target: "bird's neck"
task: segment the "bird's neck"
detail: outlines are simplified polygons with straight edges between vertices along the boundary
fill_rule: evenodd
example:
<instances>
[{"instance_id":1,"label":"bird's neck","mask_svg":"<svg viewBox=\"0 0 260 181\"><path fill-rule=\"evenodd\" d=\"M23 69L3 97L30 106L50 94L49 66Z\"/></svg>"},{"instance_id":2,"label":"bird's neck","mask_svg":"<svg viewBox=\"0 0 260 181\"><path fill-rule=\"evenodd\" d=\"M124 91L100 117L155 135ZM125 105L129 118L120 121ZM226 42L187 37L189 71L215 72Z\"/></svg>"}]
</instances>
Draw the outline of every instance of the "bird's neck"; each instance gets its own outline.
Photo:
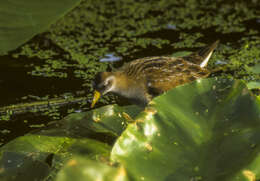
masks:
<instances>
[{"instance_id":1,"label":"bird's neck","mask_svg":"<svg viewBox=\"0 0 260 181\"><path fill-rule=\"evenodd\" d=\"M140 81L133 80L133 79L122 73L115 76L117 77L115 84L116 82L115 89L114 88L113 92L123 97L125 97L131 100L132 100L133 103L138 104L147 104L149 100L148 99L144 82Z\"/></svg>"}]
</instances>

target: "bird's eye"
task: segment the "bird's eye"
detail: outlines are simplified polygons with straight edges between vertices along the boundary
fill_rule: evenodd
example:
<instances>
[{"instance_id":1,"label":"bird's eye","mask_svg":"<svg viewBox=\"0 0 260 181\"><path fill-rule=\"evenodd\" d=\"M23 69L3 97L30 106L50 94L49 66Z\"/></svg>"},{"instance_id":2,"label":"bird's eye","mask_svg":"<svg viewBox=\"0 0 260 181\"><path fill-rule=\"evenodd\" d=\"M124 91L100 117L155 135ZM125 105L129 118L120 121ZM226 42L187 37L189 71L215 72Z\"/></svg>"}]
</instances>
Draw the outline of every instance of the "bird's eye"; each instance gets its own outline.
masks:
<instances>
[{"instance_id":1,"label":"bird's eye","mask_svg":"<svg viewBox=\"0 0 260 181\"><path fill-rule=\"evenodd\" d=\"M108 87L112 84L112 80L107 80L106 82L105 80L104 86Z\"/></svg>"},{"instance_id":2,"label":"bird's eye","mask_svg":"<svg viewBox=\"0 0 260 181\"><path fill-rule=\"evenodd\" d=\"M103 85L106 87L111 87L114 81L114 76L111 76L109 77L104 81Z\"/></svg>"},{"instance_id":3,"label":"bird's eye","mask_svg":"<svg viewBox=\"0 0 260 181\"><path fill-rule=\"evenodd\" d=\"M107 81L105 81L104 85L106 86L110 84L112 82L109 80Z\"/></svg>"}]
</instances>

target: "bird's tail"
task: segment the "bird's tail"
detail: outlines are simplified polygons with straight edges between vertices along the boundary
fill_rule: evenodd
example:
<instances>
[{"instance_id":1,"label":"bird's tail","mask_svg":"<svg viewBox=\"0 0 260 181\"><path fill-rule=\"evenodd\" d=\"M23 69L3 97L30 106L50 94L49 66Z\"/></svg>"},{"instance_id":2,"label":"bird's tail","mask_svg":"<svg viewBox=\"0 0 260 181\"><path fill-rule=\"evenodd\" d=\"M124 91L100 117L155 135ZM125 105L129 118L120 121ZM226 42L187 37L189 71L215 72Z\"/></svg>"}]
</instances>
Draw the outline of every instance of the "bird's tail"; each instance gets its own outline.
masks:
<instances>
[{"instance_id":1,"label":"bird's tail","mask_svg":"<svg viewBox=\"0 0 260 181\"><path fill-rule=\"evenodd\" d=\"M184 58L191 62L196 63L194 64L199 64L201 68L202 67L206 67L209 60L214 50L217 46L219 42L219 40L218 40L213 43L203 48L196 52L192 53L192 54L185 57Z\"/></svg>"}]
</instances>

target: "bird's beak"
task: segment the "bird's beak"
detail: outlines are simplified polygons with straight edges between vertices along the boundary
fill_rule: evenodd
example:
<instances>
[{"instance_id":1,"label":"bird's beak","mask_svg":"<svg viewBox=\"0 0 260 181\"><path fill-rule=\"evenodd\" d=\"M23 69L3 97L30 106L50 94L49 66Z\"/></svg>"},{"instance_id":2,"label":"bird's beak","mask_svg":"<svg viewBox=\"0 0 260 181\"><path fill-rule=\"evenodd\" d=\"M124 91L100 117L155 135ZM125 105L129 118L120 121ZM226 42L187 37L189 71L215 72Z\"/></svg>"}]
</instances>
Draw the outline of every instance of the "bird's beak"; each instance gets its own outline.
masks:
<instances>
[{"instance_id":1,"label":"bird's beak","mask_svg":"<svg viewBox=\"0 0 260 181\"><path fill-rule=\"evenodd\" d=\"M95 90L94 92L94 96L92 102L91 107L92 109L100 97L101 95L101 93Z\"/></svg>"}]
</instances>

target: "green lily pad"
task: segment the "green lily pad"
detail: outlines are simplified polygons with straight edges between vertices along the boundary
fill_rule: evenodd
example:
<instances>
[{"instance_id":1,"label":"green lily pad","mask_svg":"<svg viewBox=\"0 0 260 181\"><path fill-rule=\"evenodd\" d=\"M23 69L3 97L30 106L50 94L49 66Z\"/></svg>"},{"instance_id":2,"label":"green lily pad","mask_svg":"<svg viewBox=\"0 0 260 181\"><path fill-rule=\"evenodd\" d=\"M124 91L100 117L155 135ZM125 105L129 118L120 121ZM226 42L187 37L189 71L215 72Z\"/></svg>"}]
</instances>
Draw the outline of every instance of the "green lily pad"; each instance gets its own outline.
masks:
<instances>
[{"instance_id":1,"label":"green lily pad","mask_svg":"<svg viewBox=\"0 0 260 181\"><path fill-rule=\"evenodd\" d=\"M101 142L94 140L85 138L83 139L79 139L57 136L46 136L40 135L28 134L28 135L18 138L11 142L1 148L0 153L0 170L3 170L0 173L0 180L40 180L47 177L55 177L56 172L62 167L63 163L70 159L73 155L77 155L81 154L90 159L99 161L109 157L111 146ZM21 179L21 173L23 174Z\"/></svg>"},{"instance_id":2,"label":"green lily pad","mask_svg":"<svg viewBox=\"0 0 260 181\"><path fill-rule=\"evenodd\" d=\"M4 168L4 172L0 174L0 180L2 181L29 180L41 180L45 178L48 174L50 170L50 168L48 164L34 159L28 155L21 154L13 152L4 152L2 156L2 159L0 163L0 167L3 171Z\"/></svg>"},{"instance_id":3,"label":"green lily pad","mask_svg":"<svg viewBox=\"0 0 260 181\"><path fill-rule=\"evenodd\" d=\"M260 89L260 81L250 81L252 82L248 82L247 85L248 89Z\"/></svg>"},{"instance_id":4,"label":"green lily pad","mask_svg":"<svg viewBox=\"0 0 260 181\"><path fill-rule=\"evenodd\" d=\"M20 45L24 43L35 35L44 31L50 24L54 22L61 17L67 12L80 2L79 0L46 0L42 1L38 0L14 0L10 1L1 1L0 4L0 40L0 53L5 53L16 48Z\"/></svg>"},{"instance_id":5,"label":"green lily pad","mask_svg":"<svg viewBox=\"0 0 260 181\"><path fill-rule=\"evenodd\" d=\"M122 167L117 167L119 168L109 166L101 163L96 162L91 160L87 160L86 158L82 157L75 157L68 161L64 168L60 171L56 180L61 181L82 180L84 178L83 180L91 181L93 180L94 181L98 180L103 181L127 181L129 180L126 173L125 169Z\"/></svg>"},{"instance_id":6,"label":"green lily pad","mask_svg":"<svg viewBox=\"0 0 260 181\"><path fill-rule=\"evenodd\" d=\"M17 180L23 171L25 179L29 179L31 170L35 173L31 176L34 180L41 179L64 181L69 180L82 180L82 178L89 180L132 180L141 181L145 180L154 181L190 180L195 181L205 180L218 181L233 181L256 180L260 179L260 104L242 81L212 78L195 81L176 88L154 99L144 111L140 112L141 109L135 106L120 107L115 105L103 107L86 113L73 114L65 118L60 126L46 130L35 132L19 138L3 146L0 150L0 180ZM118 139L111 142L106 136Z\"/></svg>"},{"instance_id":7,"label":"green lily pad","mask_svg":"<svg viewBox=\"0 0 260 181\"><path fill-rule=\"evenodd\" d=\"M192 52L188 51L181 51L174 53L170 56L175 57L181 57L190 55Z\"/></svg>"},{"instance_id":8,"label":"green lily pad","mask_svg":"<svg viewBox=\"0 0 260 181\"><path fill-rule=\"evenodd\" d=\"M130 124L117 141L112 150L111 156L112 160L121 163L126 169L130 176L135 180L163 181L182 180L223 180L246 180L250 175L257 179L260 179L260 149L259 145L260 141L260 107L255 98L248 90L245 84L239 81L235 81L223 79L204 79L178 87L159 97L155 98L149 107L137 117L135 124Z\"/></svg>"},{"instance_id":9,"label":"green lily pad","mask_svg":"<svg viewBox=\"0 0 260 181\"><path fill-rule=\"evenodd\" d=\"M140 107L133 105L121 107L117 105L109 105L87 112L79 113L75 113L68 116L63 120L64 124L64 129L67 129L70 134L78 136L81 135L84 137L88 137L89 132L94 133L92 132L99 133L104 133L109 134L115 137L119 136L127 126L128 122L133 122L135 118L142 110ZM81 126L74 126L79 125Z\"/></svg>"},{"instance_id":10,"label":"green lily pad","mask_svg":"<svg viewBox=\"0 0 260 181\"><path fill-rule=\"evenodd\" d=\"M0 148L0 180L42 180L43 178L47 178L53 180L56 176L57 171L59 171L63 164L69 160L74 156L83 156L89 160L94 160L101 163L109 161L110 152L112 148L109 144L111 144L111 134L113 137L112 142L114 142L116 136L117 136L125 129L128 119L132 119L141 111L141 107L133 106L120 107L115 105L110 105L88 112L71 114L63 120L61 120L61 125L45 130L43 130L20 137L12 141ZM111 169L111 174L106 172L105 174L113 175L115 169ZM22 178L20 173L24 173Z\"/></svg>"},{"instance_id":11,"label":"green lily pad","mask_svg":"<svg viewBox=\"0 0 260 181\"><path fill-rule=\"evenodd\" d=\"M257 74L260 74L260 63L259 63L251 67L249 67L248 66L247 71Z\"/></svg>"}]
</instances>

